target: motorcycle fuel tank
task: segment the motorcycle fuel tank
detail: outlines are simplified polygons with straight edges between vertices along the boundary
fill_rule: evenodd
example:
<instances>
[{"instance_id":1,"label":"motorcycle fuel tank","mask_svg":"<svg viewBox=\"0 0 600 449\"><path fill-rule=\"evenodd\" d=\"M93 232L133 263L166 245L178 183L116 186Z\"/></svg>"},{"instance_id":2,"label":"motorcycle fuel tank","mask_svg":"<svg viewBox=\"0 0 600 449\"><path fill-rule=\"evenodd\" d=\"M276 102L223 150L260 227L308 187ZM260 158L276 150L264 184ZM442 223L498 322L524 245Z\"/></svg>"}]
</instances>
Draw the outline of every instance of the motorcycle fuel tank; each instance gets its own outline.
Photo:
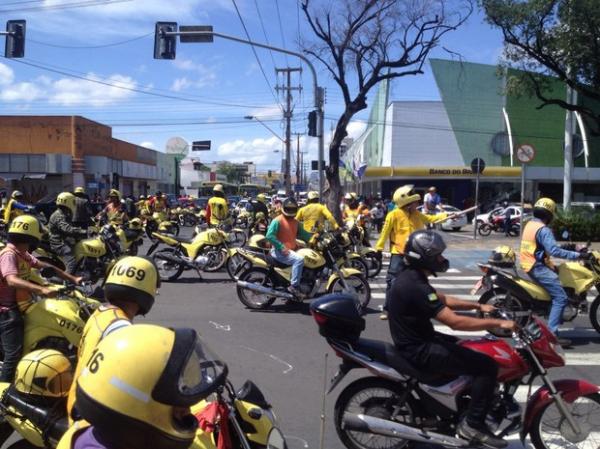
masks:
<instances>
[{"instance_id":1,"label":"motorcycle fuel tank","mask_svg":"<svg viewBox=\"0 0 600 449\"><path fill-rule=\"evenodd\" d=\"M511 346L506 341L490 337L478 339L461 341L461 345L475 351L483 353L494 359L499 368L498 377L498 382L505 382L520 378L529 372L529 367L521 355Z\"/></svg>"},{"instance_id":2,"label":"motorcycle fuel tank","mask_svg":"<svg viewBox=\"0 0 600 449\"><path fill-rule=\"evenodd\" d=\"M593 272L578 262L565 262L559 266L559 277L562 287L573 288L577 294L579 294L590 289L596 280Z\"/></svg>"},{"instance_id":3,"label":"motorcycle fuel tank","mask_svg":"<svg viewBox=\"0 0 600 449\"><path fill-rule=\"evenodd\" d=\"M106 247L104 243L101 239L97 238L88 239L78 242L75 247L75 255L77 259L84 257L88 257L97 258L102 256L106 254Z\"/></svg>"},{"instance_id":4,"label":"motorcycle fuel tank","mask_svg":"<svg viewBox=\"0 0 600 449\"><path fill-rule=\"evenodd\" d=\"M307 268L314 269L318 268L324 265L325 261L324 257L317 252L311 249L307 248L303 248L297 251L299 255L301 255L304 259L304 263Z\"/></svg>"}]
</instances>

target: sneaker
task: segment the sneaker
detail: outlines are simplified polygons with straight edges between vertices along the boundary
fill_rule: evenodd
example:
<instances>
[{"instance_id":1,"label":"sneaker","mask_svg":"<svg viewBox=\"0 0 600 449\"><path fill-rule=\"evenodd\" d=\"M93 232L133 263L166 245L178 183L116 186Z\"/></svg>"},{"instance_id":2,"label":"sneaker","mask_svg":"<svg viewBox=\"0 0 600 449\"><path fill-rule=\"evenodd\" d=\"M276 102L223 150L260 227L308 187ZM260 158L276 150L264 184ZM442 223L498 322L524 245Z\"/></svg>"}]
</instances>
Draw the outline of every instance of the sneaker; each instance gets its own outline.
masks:
<instances>
[{"instance_id":1,"label":"sneaker","mask_svg":"<svg viewBox=\"0 0 600 449\"><path fill-rule=\"evenodd\" d=\"M508 443L501 438L497 437L486 428L485 427L477 429L468 424L465 418L459 425L456 432L459 437L479 445L492 449L501 449L507 447Z\"/></svg>"},{"instance_id":2,"label":"sneaker","mask_svg":"<svg viewBox=\"0 0 600 449\"><path fill-rule=\"evenodd\" d=\"M562 337L558 336L556 337L559 344L563 347L568 347L572 346L572 341L569 339Z\"/></svg>"},{"instance_id":3,"label":"sneaker","mask_svg":"<svg viewBox=\"0 0 600 449\"><path fill-rule=\"evenodd\" d=\"M382 320L388 320L388 316L387 312L384 311L384 312L380 314L379 319Z\"/></svg>"}]
</instances>

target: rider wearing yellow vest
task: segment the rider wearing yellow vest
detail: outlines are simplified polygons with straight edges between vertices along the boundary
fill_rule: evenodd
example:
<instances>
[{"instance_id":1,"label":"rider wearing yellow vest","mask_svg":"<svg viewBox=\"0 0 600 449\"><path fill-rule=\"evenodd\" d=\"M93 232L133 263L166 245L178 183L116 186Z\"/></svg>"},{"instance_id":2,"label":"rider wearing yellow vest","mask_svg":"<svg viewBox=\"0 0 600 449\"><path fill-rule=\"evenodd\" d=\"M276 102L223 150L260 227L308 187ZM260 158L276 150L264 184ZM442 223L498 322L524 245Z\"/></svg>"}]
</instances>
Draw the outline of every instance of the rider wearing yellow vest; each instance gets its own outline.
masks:
<instances>
[{"instance_id":1,"label":"rider wearing yellow vest","mask_svg":"<svg viewBox=\"0 0 600 449\"><path fill-rule=\"evenodd\" d=\"M223 191L223 186L220 184L216 184L213 189L213 194L214 196L209 199L207 206L207 219L210 225L216 226L220 224L229 217L229 213L228 204Z\"/></svg>"},{"instance_id":2,"label":"rider wearing yellow vest","mask_svg":"<svg viewBox=\"0 0 600 449\"><path fill-rule=\"evenodd\" d=\"M129 256L121 259L114 265L106 279L105 290L105 296L110 305L102 305L94 312L85 325L78 351L78 360L67 402L67 411L70 422L78 418L77 411L73 412L76 401L76 381L89 361L99 342L108 335L116 330L131 324L136 315L146 315L152 308L156 292L161 283L154 263L145 257Z\"/></svg>"},{"instance_id":3,"label":"rider wearing yellow vest","mask_svg":"<svg viewBox=\"0 0 600 449\"><path fill-rule=\"evenodd\" d=\"M327 221L331 224L332 229L337 230L339 227L335 219L329 210L325 205L319 203L319 194L315 191L308 192L307 205L299 209L296 220L302 223L304 230L312 233L322 231L324 227L324 222Z\"/></svg>"},{"instance_id":4,"label":"rider wearing yellow vest","mask_svg":"<svg viewBox=\"0 0 600 449\"><path fill-rule=\"evenodd\" d=\"M22 202L24 197L23 192L16 190L12 192L11 197L4 210L4 221L8 224L16 217L24 214L28 207Z\"/></svg>"},{"instance_id":5,"label":"rider wearing yellow vest","mask_svg":"<svg viewBox=\"0 0 600 449\"><path fill-rule=\"evenodd\" d=\"M396 208L387 214L380 236L375 247L377 251L382 251L389 239L390 247L391 257L386 278L386 299L384 307L384 312L380 316L381 319L387 319L387 306L388 302L387 295L391 287L392 281L404 266L404 249L409 236L415 231L425 229L428 224L448 217L447 213L441 213L433 215L426 215L417 210L421 196L413 190L414 185L406 185L399 188L394 192L392 200L396 204Z\"/></svg>"},{"instance_id":6,"label":"rider wearing yellow vest","mask_svg":"<svg viewBox=\"0 0 600 449\"><path fill-rule=\"evenodd\" d=\"M99 215L105 215L107 220L111 224L120 225L124 223L128 220L128 217L124 207L121 201L122 196L120 192L115 189L111 189L108 196L108 202L105 208Z\"/></svg>"},{"instance_id":7,"label":"rider wearing yellow vest","mask_svg":"<svg viewBox=\"0 0 600 449\"><path fill-rule=\"evenodd\" d=\"M199 336L193 329L181 328L172 329L151 324L136 324L112 333L98 343L97 349L89 364L77 380L77 407L85 422L77 422L61 437L56 449L182 449L191 447L198 430L198 420L192 414L190 406L197 404L219 388L224 380L227 371L207 353ZM212 371L208 374L206 365L210 365Z\"/></svg>"},{"instance_id":8,"label":"rider wearing yellow vest","mask_svg":"<svg viewBox=\"0 0 600 449\"><path fill-rule=\"evenodd\" d=\"M535 281L547 290L552 300L552 305L548 321L549 329L556 334L562 321L562 314L568 303L568 298L560 283L559 277L550 261L550 257L573 260L590 257L585 253L565 250L558 246L551 230L548 226L553 219L556 211L556 204L551 198L541 198L535 203L533 211L534 218L527 223L524 227L520 252L520 266ZM566 339L559 338L560 345L567 346L571 343Z\"/></svg>"},{"instance_id":9,"label":"rider wearing yellow vest","mask_svg":"<svg viewBox=\"0 0 600 449\"><path fill-rule=\"evenodd\" d=\"M344 199L346 204L343 211L343 219L346 220L348 219L355 220L361 215L363 216L359 224L360 226L364 226L364 218L370 214L368 208L360 203L357 194L353 192L350 192L345 195Z\"/></svg>"},{"instance_id":10,"label":"rider wearing yellow vest","mask_svg":"<svg viewBox=\"0 0 600 449\"><path fill-rule=\"evenodd\" d=\"M41 226L35 217L27 215L15 217L10 226L8 232L8 244L0 253L0 328L3 335L0 342L4 358L0 378L1 382L12 382L17 364L22 355L24 335L24 324L22 314L30 304L31 295L36 294L48 297L56 296L57 290L30 282L31 268L53 267L61 278L77 284L82 280L70 275L59 269L37 259L31 254L40 242L41 236Z\"/></svg>"}]
</instances>

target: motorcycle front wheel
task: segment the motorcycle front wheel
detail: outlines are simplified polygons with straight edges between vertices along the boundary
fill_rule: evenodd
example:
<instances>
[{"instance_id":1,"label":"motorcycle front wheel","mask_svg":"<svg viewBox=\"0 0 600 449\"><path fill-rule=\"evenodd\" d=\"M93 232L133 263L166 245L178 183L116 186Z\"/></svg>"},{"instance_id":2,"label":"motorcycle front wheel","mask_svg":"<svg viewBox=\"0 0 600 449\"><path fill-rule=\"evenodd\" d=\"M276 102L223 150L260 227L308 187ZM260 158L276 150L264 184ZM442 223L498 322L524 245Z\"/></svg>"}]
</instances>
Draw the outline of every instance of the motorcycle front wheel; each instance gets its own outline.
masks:
<instances>
[{"instance_id":1,"label":"motorcycle front wheel","mask_svg":"<svg viewBox=\"0 0 600 449\"><path fill-rule=\"evenodd\" d=\"M369 272L368 265L362 257L356 257L350 258L345 260L342 266L348 268L352 268L357 270L367 279Z\"/></svg>"},{"instance_id":2,"label":"motorcycle front wheel","mask_svg":"<svg viewBox=\"0 0 600 449\"><path fill-rule=\"evenodd\" d=\"M203 271L208 272L215 272L220 270L225 264L227 262L228 256L227 252L224 248L212 246L207 246L200 251L200 255L206 256L209 260L207 264L202 268Z\"/></svg>"},{"instance_id":3,"label":"motorcycle front wheel","mask_svg":"<svg viewBox=\"0 0 600 449\"><path fill-rule=\"evenodd\" d=\"M526 326L528 324L529 318L525 315L529 310L523 302L518 298L512 295L508 292L500 288L496 288L486 292L480 297L478 302L481 304L489 304L508 313L508 315L522 327ZM498 328L489 331L491 334L501 338L509 338L513 333L509 330L505 330ZM518 313L522 313L521 317Z\"/></svg>"},{"instance_id":4,"label":"motorcycle front wheel","mask_svg":"<svg viewBox=\"0 0 600 449\"><path fill-rule=\"evenodd\" d=\"M177 257L176 250L172 248L165 248L159 251L158 251L151 256L158 269L159 276L162 281L175 281L180 277L184 270L183 265L174 262L165 258L165 256L170 257Z\"/></svg>"},{"instance_id":5,"label":"motorcycle front wheel","mask_svg":"<svg viewBox=\"0 0 600 449\"><path fill-rule=\"evenodd\" d=\"M407 447L409 441L404 439L351 430L344 425L344 418L348 415L360 414L397 422L411 426L414 425L414 413L413 408L409 402L401 401L400 397L403 396L403 387L398 383L375 377L368 377L356 380L345 388L337 399L334 409L334 420L336 432L344 445L350 449L378 449L382 448L399 449Z\"/></svg>"},{"instance_id":6,"label":"motorcycle front wheel","mask_svg":"<svg viewBox=\"0 0 600 449\"><path fill-rule=\"evenodd\" d=\"M375 252L371 252L363 255L363 259L366 263L368 268L368 279L374 278L381 272L382 266L382 260L380 256Z\"/></svg>"},{"instance_id":7,"label":"motorcycle front wheel","mask_svg":"<svg viewBox=\"0 0 600 449\"><path fill-rule=\"evenodd\" d=\"M234 281L238 279L240 274L244 271L250 267L250 263L244 258L236 252L231 256L227 259L226 266L227 271L230 278Z\"/></svg>"},{"instance_id":8,"label":"motorcycle front wheel","mask_svg":"<svg viewBox=\"0 0 600 449\"><path fill-rule=\"evenodd\" d=\"M491 225L484 223L478 229L478 233L482 236L489 236L491 233L492 229Z\"/></svg>"},{"instance_id":9,"label":"motorcycle front wheel","mask_svg":"<svg viewBox=\"0 0 600 449\"><path fill-rule=\"evenodd\" d=\"M578 397L569 407L572 415L582 432L576 434L553 402L546 405L539 413L534 421L530 435L533 446L537 449L597 449L600 436L598 428L600 423L600 394L596 393Z\"/></svg>"},{"instance_id":10,"label":"motorcycle front wheel","mask_svg":"<svg viewBox=\"0 0 600 449\"><path fill-rule=\"evenodd\" d=\"M237 288L237 294L239 299L247 308L254 309L265 309L272 305L276 298L275 296L270 296L266 294L257 292L243 288L238 285ZM260 285L269 288L274 288L274 284L271 278L270 278L268 270L259 267L255 267L247 270L240 275L239 280Z\"/></svg>"},{"instance_id":11,"label":"motorcycle front wheel","mask_svg":"<svg viewBox=\"0 0 600 449\"><path fill-rule=\"evenodd\" d=\"M366 310L371 298L371 292L370 287L365 277L361 275L353 274L344 279L348 285L357 295L361 314L365 314ZM331 284L326 293L344 293L344 288L340 278L338 276Z\"/></svg>"}]
</instances>

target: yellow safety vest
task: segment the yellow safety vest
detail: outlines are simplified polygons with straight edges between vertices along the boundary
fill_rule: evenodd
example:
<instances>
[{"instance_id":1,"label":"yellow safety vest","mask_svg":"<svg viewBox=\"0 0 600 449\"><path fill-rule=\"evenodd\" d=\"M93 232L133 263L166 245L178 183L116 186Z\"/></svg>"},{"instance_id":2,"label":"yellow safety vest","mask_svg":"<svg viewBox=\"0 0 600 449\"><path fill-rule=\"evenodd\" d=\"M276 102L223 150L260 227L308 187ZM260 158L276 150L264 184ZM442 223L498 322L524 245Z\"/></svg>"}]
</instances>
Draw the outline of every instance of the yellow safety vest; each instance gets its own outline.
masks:
<instances>
[{"instance_id":1,"label":"yellow safety vest","mask_svg":"<svg viewBox=\"0 0 600 449\"><path fill-rule=\"evenodd\" d=\"M4 220L7 224L9 223L16 217L24 214L22 210L18 209L13 209L12 205L15 203L15 199L11 199L6 206L4 210Z\"/></svg>"},{"instance_id":2,"label":"yellow safety vest","mask_svg":"<svg viewBox=\"0 0 600 449\"><path fill-rule=\"evenodd\" d=\"M326 206L318 203L311 203L304 206L298 211L296 218L298 221L303 223L303 226L306 231L311 233L321 231L323 228L324 221L327 220L331 223L334 229L339 228L332 214Z\"/></svg>"},{"instance_id":3,"label":"yellow safety vest","mask_svg":"<svg viewBox=\"0 0 600 449\"><path fill-rule=\"evenodd\" d=\"M85 325L78 350L78 359L67 401L67 411L70 423L72 423L71 413L76 400L76 388L77 380L97 345L102 339L107 328L114 322L121 320L131 321L121 309L112 305L102 305L94 312Z\"/></svg>"},{"instance_id":4,"label":"yellow safety vest","mask_svg":"<svg viewBox=\"0 0 600 449\"><path fill-rule=\"evenodd\" d=\"M209 198L208 204L210 207L211 214L210 219L210 224L216 225L227 218L228 214L228 206L226 198L216 197L217 196Z\"/></svg>"},{"instance_id":5,"label":"yellow safety vest","mask_svg":"<svg viewBox=\"0 0 600 449\"><path fill-rule=\"evenodd\" d=\"M520 248L520 265L522 270L528 273L536 262L535 252L538 247L536 237L539 230L546 226L545 224L536 220L530 220L525 226L522 236L522 240ZM545 264L551 267L550 258L546 252L544 259Z\"/></svg>"},{"instance_id":6,"label":"yellow safety vest","mask_svg":"<svg viewBox=\"0 0 600 449\"><path fill-rule=\"evenodd\" d=\"M376 249L381 252L389 238L390 244L390 250L392 254L403 254L406 243L410 234L415 231L424 229L428 223L433 223L446 217L447 213L441 213L433 215L426 215L418 211L409 213L402 208L397 208L387 214L380 237L376 244Z\"/></svg>"}]
</instances>

